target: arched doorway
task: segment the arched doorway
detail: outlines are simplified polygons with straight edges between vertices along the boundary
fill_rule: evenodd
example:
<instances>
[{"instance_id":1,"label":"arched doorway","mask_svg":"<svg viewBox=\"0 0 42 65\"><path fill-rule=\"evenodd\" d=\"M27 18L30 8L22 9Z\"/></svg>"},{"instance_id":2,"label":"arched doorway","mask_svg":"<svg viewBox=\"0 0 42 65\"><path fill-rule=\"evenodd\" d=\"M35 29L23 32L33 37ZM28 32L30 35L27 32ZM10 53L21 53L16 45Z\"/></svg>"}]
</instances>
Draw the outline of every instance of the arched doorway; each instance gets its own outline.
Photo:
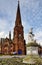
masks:
<instances>
[{"instance_id":1,"label":"arched doorway","mask_svg":"<svg viewBox=\"0 0 42 65\"><path fill-rule=\"evenodd\" d=\"M22 54L22 50L20 48L18 51L19 56L20 55Z\"/></svg>"}]
</instances>

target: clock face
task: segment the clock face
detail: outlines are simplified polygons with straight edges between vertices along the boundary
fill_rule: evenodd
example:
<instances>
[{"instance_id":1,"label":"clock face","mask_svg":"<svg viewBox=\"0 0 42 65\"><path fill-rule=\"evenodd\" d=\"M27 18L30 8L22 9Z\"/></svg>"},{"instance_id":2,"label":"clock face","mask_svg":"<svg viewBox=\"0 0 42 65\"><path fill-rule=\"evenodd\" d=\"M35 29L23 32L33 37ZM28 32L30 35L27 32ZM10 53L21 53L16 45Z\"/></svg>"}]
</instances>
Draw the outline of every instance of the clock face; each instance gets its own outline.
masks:
<instances>
[{"instance_id":1,"label":"clock face","mask_svg":"<svg viewBox=\"0 0 42 65\"><path fill-rule=\"evenodd\" d=\"M21 37L21 34L19 34L19 37Z\"/></svg>"}]
</instances>

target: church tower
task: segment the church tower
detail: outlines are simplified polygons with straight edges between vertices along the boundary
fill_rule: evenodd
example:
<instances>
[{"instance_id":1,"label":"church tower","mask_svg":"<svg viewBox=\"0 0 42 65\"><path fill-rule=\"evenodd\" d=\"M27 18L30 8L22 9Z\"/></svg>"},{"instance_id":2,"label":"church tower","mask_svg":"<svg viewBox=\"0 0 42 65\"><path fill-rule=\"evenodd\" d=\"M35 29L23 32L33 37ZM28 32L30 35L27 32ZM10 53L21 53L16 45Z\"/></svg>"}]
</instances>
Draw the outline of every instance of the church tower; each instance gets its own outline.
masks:
<instances>
[{"instance_id":1,"label":"church tower","mask_svg":"<svg viewBox=\"0 0 42 65\"><path fill-rule=\"evenodd\" d=\"M20 11L19 1L18 0L18 4L16 17L15 25L13 35L13 42L15 46L15 52L17 52L17 54L24 55L26 54L26 44L24 38L24 33L22 24L21 20L21 16Z\"/></svg>"}]
</instances>

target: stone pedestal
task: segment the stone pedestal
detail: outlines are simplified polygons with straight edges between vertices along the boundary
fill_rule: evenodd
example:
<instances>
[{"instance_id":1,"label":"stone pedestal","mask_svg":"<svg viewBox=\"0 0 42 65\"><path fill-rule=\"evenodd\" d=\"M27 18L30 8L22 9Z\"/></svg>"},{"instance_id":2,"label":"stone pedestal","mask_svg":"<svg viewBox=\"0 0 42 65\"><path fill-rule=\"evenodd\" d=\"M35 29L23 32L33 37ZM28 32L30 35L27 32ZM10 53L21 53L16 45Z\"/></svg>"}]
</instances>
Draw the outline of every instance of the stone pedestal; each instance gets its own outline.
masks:
<instances>
[{"instance_id":1,"label":"stone pedestal","mask_svg":"<svg viewBox=\"0 0 42 65\"><path fill-rule=\"evenodd\" d=\"M38 55L38 47L27 47L26 49L26 53L27 55L30 54L34 54Z\"/></svg>"}]
</instances>

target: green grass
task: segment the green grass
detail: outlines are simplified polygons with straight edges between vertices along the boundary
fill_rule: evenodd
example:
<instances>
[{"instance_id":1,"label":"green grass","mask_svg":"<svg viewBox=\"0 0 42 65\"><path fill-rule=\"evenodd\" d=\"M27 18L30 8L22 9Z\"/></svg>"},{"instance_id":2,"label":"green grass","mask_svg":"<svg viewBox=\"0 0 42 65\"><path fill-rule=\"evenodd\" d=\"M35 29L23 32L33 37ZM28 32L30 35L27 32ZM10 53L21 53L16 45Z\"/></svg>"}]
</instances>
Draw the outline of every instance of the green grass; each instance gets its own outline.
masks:
<instances>
[{"instance_id":1,"label":"green grass","mask_svg":"<svg viewBox=\"0 0 42 65\"><path fill-rule=\"evenodd\" d=\"M33 64L28 64L22 63L23 58L7 58L3 59L0 59L0 65L31 65ZM39 64L34 64L37 65L41 65Z\"/></svg>"},{"instance_id":2,"label":"green grass","mask_svg":"<svg viewBox=\"0 0 42 65\"><path fill-rule=\"evenodd\" d=\"M34 64L42 65L42 57L41 59L39 55L27 55L26 58L25 58L22 60L28 62L26 63L30 62L30 60L34 62L36 63Z\"/></svg>"}]
</instances>

